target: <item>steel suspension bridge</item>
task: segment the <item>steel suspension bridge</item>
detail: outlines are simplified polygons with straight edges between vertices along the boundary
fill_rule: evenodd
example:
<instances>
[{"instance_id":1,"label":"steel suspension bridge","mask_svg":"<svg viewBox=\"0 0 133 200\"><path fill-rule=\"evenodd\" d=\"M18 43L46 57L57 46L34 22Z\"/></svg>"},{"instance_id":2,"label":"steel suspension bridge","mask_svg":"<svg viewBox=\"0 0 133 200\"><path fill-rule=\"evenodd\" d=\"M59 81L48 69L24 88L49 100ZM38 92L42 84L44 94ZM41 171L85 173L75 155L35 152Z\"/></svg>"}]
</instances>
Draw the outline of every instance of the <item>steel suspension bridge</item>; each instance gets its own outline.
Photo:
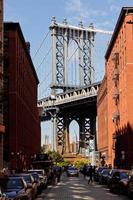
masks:
<instances>
[{"instance_id":1,"label":"steel suspension bridge","mask_svg":"<svg viewBox=\"0 0 133 200\"><path fill-rule=\"evenodd\" d=\"M113 33L110 31L106 31L95 28L91 23L89 27L84 27L81 21L78 26L69 25L66 19L61 23L57 23L55 18L53 16L52 22L47 33L41 43L39 47L35 53L33 57L33 62L41 51L44 45L47 51L38 65L36 69L39 77L41 79L39 87L39 95L38 106L40 110L41 121L44 121L52 119L53 123L53 150L58 150L61 154L70 153L70 133L69 126L72 120L76 120L79 126L79 149L85 148L90 145L90 139L95 147L96 150L96 114L97 116L96 101L97 93L100 85L100 81L96 81L96 74L100 72L95 71L94 54L94 50L95 40L97 33L103 35L105 34L109 37ZM50 42L50 36L52 39L52 45ZM103 49L103 46L100 48Z\"/></svg>"}]
</instances>

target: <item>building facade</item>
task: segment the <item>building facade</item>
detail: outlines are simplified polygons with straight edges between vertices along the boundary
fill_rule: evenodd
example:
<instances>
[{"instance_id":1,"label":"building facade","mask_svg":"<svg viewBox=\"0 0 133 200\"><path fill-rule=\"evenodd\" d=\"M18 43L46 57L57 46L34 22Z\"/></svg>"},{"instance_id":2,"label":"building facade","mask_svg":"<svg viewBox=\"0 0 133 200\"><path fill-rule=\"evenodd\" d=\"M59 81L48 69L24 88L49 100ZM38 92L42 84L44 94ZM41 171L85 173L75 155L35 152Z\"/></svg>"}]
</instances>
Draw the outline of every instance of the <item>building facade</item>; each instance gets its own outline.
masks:
<instances>
[{"instance_id":1,"label":"building facade","mask_svg":"<svg viewBox=\"0 0 133 200\"><path fill-rule=\"evenodd\" d=\"M0 171L3 167L3 135L5 131L5 128L3 124L3 102L4 98L3 89L3 0L0 0Z\"/></svg>"},{"instance_id":2,"label":"building facade","mask_svg":"<svg viewBox=\"0 0 133 200\"><path fill-rule=\"evenodd\" d=\"M102 138L105 137L100 134L103 134L102 130L104 130L104 126L107 128L107 134L105 138L108 138L106 142L103 146L107 149L107 163L118 168L125 168L130 169L133 165L133 158L132 160L133 152L133 147L132 143L133 139L133 106L132 102L133 96L133 86L132 82L133 72L133 7L123 7L119 17L113 34L105 56L106 62L106 75L107 94L105 99L104 97L101 103L102 104L98 104L98 113L100 113L103 108L103 115L106 111L107 115L106 117L107 119L106 125L103 125L102 124L102 114L99 114L98 119L99 117L99 139L98 143L99 151L102 152ZM105 103L107 107L107 113L105 107L104 109ZM100 126L102 127L100 131Z\"/></svg>"},{"instance_id":3,"label":"building facade","mask_svg":"<svg viewBox=\"0 0 133 200\"><path fill-rule=\"evenodd\" d=\"M22 32L19 23L10 23L6 22L8 23L4 23L4 87L6 102L5 101L4 112L5 114L4 119L6 127L6 132L4 138L4 157L5 165L8 165L9 168L16 169L28 168L30 164L31 157L35 154L40 153L41 145L41 139L40 126L39 115L37 105L37 88L39 81L32 62L29 51L29 43L26 43Z\"/></svg>"},{"instance_id":4,"label":"building facade","mask_svg":"<svg viewBox=\"0 0 133 200\"><path fill-rule=\"evenodd\" d=\"M105 76L100 87L99 92L98 90L97 103L97 107L98 107L97 111L98 121L97 119L98 127L97 142L98 142L97 144L98 148L100 151L100 158L105 157L105 161L109 160L108 159L108 136L107 119L107 80L106 76Z\"/></svg>"}]
</instances>

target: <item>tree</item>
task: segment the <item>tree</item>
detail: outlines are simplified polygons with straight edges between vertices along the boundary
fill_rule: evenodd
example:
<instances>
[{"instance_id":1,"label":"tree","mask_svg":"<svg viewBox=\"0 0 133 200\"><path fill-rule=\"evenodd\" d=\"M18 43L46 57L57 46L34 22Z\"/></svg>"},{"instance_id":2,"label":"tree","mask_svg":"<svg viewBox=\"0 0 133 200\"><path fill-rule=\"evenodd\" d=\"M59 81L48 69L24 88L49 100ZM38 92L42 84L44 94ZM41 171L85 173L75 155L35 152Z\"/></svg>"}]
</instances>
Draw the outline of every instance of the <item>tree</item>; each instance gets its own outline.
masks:
<instances>
[{"instance_id":1,"label":"tree","mask_svg":"<svg viewBox=\"0 0 133 200\"><path fill-rule=\"evenodd\" d=\"M61 154L60 156L60 153L55 151L48 151L48 154L50 158L51 158L53 162L57 164L58 163L63 162L63 158Z\"/></svg>"},{"instance_id":2,"label":"tree","mask_svg":"<svg viewBox=\"0 0 133 200\"><path fill-rule=\"evenodd\" d=\"M85 164L89 164L91 162L87 159L81 158L83 159L79 159L75 160L74 165L75 167L79 169L85 165Z\"/></svg>"}]
</instances>

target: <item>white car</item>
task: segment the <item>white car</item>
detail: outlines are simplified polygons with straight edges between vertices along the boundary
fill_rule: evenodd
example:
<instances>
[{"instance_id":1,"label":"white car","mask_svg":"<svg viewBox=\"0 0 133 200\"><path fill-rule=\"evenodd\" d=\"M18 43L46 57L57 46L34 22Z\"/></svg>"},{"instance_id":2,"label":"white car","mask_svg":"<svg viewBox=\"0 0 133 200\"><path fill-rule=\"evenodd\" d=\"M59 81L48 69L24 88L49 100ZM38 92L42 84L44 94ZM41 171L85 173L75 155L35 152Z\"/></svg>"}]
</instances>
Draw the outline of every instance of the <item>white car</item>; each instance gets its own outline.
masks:
<instances>
[{"instance_id":1,"label":"white car","mask_svg":"<svg viewBox=\"0 0 133 200\"><path fill-rule=\"evenodd\" d=\"M71 176L77 176L78 178L79 174L79 170L76 168L72 166L73 167L68 167L67 171L67 175L68 177Z\"/></svg>"}]
</instances>

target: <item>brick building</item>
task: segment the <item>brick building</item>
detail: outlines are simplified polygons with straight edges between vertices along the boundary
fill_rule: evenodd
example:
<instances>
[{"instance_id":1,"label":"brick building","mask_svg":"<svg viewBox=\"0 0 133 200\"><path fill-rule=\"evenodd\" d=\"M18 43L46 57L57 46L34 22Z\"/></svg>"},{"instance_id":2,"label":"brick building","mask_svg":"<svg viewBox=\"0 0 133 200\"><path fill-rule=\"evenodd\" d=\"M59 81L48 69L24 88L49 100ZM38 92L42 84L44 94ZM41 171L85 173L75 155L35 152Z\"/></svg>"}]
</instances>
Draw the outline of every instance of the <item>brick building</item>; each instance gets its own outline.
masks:
<instances>
[{"instance_id":1,"label":"brick building","mask_svg":"<svg viewBox=\"0 0 133 200\"><path fill-rule=\"evenodd\" d=\"M108 153L108 137L107 120L107 81L106 76L105 76L100 87L97 98L97 104L98 110L97 108L98 122L98 135L97 139L98 144L98 148L100 151L100 157L104 156L106 159L107 161Z\"/></svg>"},{"instance_id":2,"label":"brick building","mask_svg":"<svg viewBox=\"0 0 133 200\"><path fill-rule=\"evenodd\" d=\"M37 88L39 81L32 62L29 51L29 43L26 43L22 32L19 23L10 23L6 22L8 23L4 23L4 87L6 102L5 101L4 112L5 116L4 119L6 127L6 132L4 138L4 160L6 165L10 168L17 168L28 167L30 164L30 159L33 154L40 152L41 145L40 126L39 115L37 107Z\"/></svg>"},{"instance_id":3,"label":"brick building","mask_svg":"<svg viewBox=\"0 0 133 200\"><path fill-rule=\"evenodd\" d=\"M5 132L5 128L3 124L3 97L4 99L3 92L3 0L0 0L0 171L3 167L3 133Z\"/></svg>"},{"instance_id":4,"label":"brick building","mask_svg":"<svg viewBox=\"0 0 133 200\"><path fill-rule=\"evenodd\" d=\"M98 148L101 154L105 153L106 161L114 166L116 166L119 168L130 168L133 164L133 105L132 101L133 101L133 65L133 7L123 7L119 17L107 51L105 55L106 63L106 70L105 75L106 79L102 82L101 88L98 95L98 128L99 132L98 141Z\"/></svg>"}]
</instances>

